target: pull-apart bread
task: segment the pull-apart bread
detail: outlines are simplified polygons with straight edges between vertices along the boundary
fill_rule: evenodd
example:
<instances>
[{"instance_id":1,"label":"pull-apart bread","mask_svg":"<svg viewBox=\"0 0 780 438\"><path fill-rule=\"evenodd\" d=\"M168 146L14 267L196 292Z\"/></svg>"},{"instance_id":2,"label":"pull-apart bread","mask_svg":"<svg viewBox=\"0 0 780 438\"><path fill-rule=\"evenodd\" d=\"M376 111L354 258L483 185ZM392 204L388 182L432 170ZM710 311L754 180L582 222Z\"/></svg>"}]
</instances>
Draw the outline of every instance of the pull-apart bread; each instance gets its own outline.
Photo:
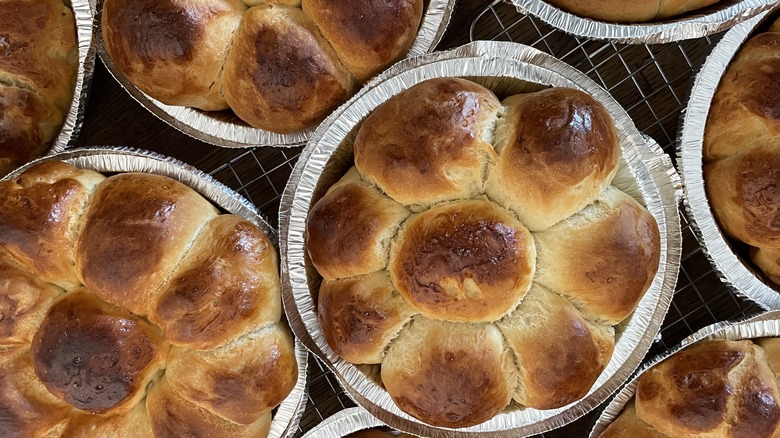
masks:
<instances>
[{"instance_id":1,"label":"pull-apart bread","mask_svg":"<svg viewBox=\"0 0 780 438\"><path fill-rule=\"evenodd\" d=\"M406 54L414 41L421 21L423 4L421 0L184 0L105 0L102 14L102 28L106 49L117 68L140 90L165 104L187 106L209 111L230 109L245 122L257 128L280 133L289 133L313 126L354 93L359 85Z\"/></svg>"},{"instance_id":2,"label":"pull-apart bread","mask_svg":"<svg viewBox=\"0 0 780 438\"><path fill-rule=\"evenodd\" d=\"M780 19L770 29L749 39L739 51L727 69L714 95L705 131L703 146L705 187L712 210L721 227L729 236L750 246L750 259L775 283L780 284Z\"/></svg>"},{"instance_id":3,"label":"pull-apart bread","mask_svg":"<svg viewBox=\"0 0 780 438\"><path fill-rule=\"evenodd\" d=\"M712 5L722 0L641 0L637 1L621 0L548 0L548 3L579 16L610 22L627 23L636 23L658 21L664 20L679 16L692 11Z\"/></svg>"},{"instance_id":4,"label":"pull-apart bread","mask_svg":"<svg viewBox=\"0 0 780 438\"><path fill-rule=\"evenodd\" d=\"M76 27L73 11L60 0L0 0L0 176L43 153L49 148L61 129L73 99L78 61Z\"/></svg>"},{"instance_id":5,"label":"pull-apart bread","mask_svg":"<svg viewBox=\"0 0 780 438\"><path fill-rule=\"evenodd\" d=\"M481 85L459 78L429 79L387 100L363 121L354 141L354 166L310 209L305 242L311 261L323 279L318 295L318 318L331 349L353 364L381 364L381 382L402 411L432 425L457 428L483 423L504 410L513 400L519 405L541 409L560 408L585 396L610 360L615 343L614 327L632 313L659 269L660 238L656 220L635 200L611 185L621 154L615 124L606 109L585 92L557 87L508 97L503 102Z\"/></svg>"},{"instance_id":6,"label":"pull-apart bread","mask_svg":"<svg viewBox=\"0 0 780 438\"><path fill-rule=\"evenodd\" d=\"M29 168L17 178L0 183L0 431L0 435L27 437L99 437L118 436L151 437L209 436L264 437L269 431L272 410L289 394L298 376L292 336L280 321L281 307L277 253L265 234L255 225L232 214L222 214L194 190L168 177L129 172L108 177L60 162L45 162Z\"/></svg>"}]
</instances>

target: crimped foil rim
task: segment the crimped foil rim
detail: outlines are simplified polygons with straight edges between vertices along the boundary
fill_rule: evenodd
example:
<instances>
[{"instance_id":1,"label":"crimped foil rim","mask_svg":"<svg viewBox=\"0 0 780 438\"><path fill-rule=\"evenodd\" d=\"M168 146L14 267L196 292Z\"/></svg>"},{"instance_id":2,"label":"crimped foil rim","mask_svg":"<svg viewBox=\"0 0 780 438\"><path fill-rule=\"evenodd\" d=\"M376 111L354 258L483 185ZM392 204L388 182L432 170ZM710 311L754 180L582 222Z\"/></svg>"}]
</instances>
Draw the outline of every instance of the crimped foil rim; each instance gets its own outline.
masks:
<instances>
[{"instance_id":1,"label":"crimped foil rim","mask_svg":"<svg viewBox=\"0 0 780 438\"><path fill-rule=\"evenodd\" d=\"M640 369L632 378L615 396L601 413L590 433L588 438L596 438L603 433L606 429L620 414L625 406L634 396L641 376L649 369L683 349L693 344L710 339L727 339L732 340L751 339L763 337L775 337L780 336L780 311L775 310L766 312L759 315L736 321L719 322L703 328L681 341L681 343L658 355L643 365Z\"/></svg>"},{"instance_id":2,"label":"crimped foil rim","mask_svg":"<svg viewBox=\"0 0 780 438\"><path fill-rule=\"evenodd\" d=\"M324 420L315 427L303 435L302 438L340 438L355 432L371 428L380 427L384 424L361 407L355 407L340 411Z\"/></svg>"},{"instance_id":3,"label":"crimped foil rim","mask_svg":"<svg viewBox=\"0 0 780 438\"><path fill-rule=\"evenodd\" d=\"M625 24L605 22L578 16L555 7L541 0L505 0L514 5L520 13L533 15L552 26L579 37L607 40L619 43L638 44L659 44L703 37L725 30L758 14L771 8L776 4L776 0L756 0L722 1L722 8L716 5L706 8L708 12L660 22L650 23Z\"/></svg>"},{"instance_id":4,"label":"crimped foil rim","mask_svg":"<svg viewBox=\"0 0 780 438\"><path fill-rule=\"evenodd\" d=\"M403 61L370 82L366 88L322 123L302 153L282 196L280 208L280 247L283 266L283 301L292 328L305 345L334 371L349 394L373 415L396 429L424 436L444 437L469 436L519 436L542 432L568 423L590 411L607 398L638 366L658 331L671 300L679 268L681 235L677 206L680 189L679 180L668 156L654 152L639 133L626 113L609 94L580 72L547 54L528 47L506 42L475 42L451 51L436 53ZM400 411L383 389L333 352L322 335L307 281L304 242L305 222L318 181L332 154L359 119L388 97L408 87L403 81L414 83L435 76L492 77L514 77L537 83L560 85L583 89L605 105L617 122L624 159L628 162L630 170L659 226L662 236L661 265L652 285L634 314L607 368L587 397L565 408L548 411L525 410L502 414L480 425L458 430L429 426ZM523 423L516 420L525 415L535 415L534 420ZM620 352L628 342L636 347L624 354Z\"/></svg>"},{"instance_id":5,"label":"crimped foil rim","mask_svg":"<svg viewBox=\"0 0 780 438\"><path fill-rule=\"evenodd\" d=\"M106 51L102 31L102 0L89 0L95 11L95 28L97 52L112 77L140 104L159 119L185 134L201 141L217 146L228 148L243 148L260 146L281 147L293 147L302 146L310 138L316 127L309 128L288 134L280 134L229 121L221 121L217 118L206 113L189 107L166 105L143 92L130 82L115 65ZM423 15L419 30L406 58L432 52L443 36L449 23L456 0L428 0L429 4Z\"/></svg>"},{"instance_id":6,"label":"crimped foil rim","mask_svg":"<svg viewBox=\"0 0 780 438\"><path fill-rule=\"evenodd\" d=\"M278 249L278 235L263 217L256 207L239 194L200 170L179 160L153 152L129 147L98 147L73 149L37 159L15 170L0 180L4 181L16 178L27 169L41 162L58 160L63 161L80 168L85 168L101 172L141 172L167 176L177 180L190 187L216 205L255 224L265 232L274 245ZM298 367L298 375L295 386L291 392L278 407L272 421L268 438L288 438L295 434L307 401L307 375L308 353L302 344L295 338L295 351Z\"/></svg>"},{"instance_id":7,"label":"crimped foil rim","mask_svg":"<svg viewBox=\"0 0 780 438\"><path fill-rule=\"evenodd\" d=\"M758 275L746 266L732 250L716 221L710 207L704 186L703 171L703 138L712 99L720 81L733 57L752 33L771 12L764 12L753 18L736 26L725 35L710 54L695 80L684 116L678 143L678 162L684 185L684 204L695 235L704 253L713 266L719 278L736 293L756 303L765 309L780 309L780 294L762 281Z\"/></svg>"},{"instance_id":8,"label":"crimped foil rim","mask_svg":"<svg viewBox=\"0 0 780 438\"><path fill-rule=\"evenodd\" d=\"M93 76L96 53L93 37L93 15L91 6L88 0L71 0L71 8L74 15L76 27L78 51L78 64L73 98L61 129L46 155L61 151L70 146L74 145L83 124L91 81Z\"/></svg>"}]
</instances>

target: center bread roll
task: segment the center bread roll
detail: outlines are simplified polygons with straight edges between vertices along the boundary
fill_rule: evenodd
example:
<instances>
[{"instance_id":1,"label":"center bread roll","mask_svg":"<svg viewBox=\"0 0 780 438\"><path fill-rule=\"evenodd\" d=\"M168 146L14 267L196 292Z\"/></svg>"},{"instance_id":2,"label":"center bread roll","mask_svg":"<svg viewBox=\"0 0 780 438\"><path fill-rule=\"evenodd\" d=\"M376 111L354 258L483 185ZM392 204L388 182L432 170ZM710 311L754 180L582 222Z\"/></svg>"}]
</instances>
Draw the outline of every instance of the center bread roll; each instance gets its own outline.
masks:
<instances>
[{"instance_id":1,"label":"center bread roll","mask_svg":"<svg viewBox=\"0 0 780 438\"><path fill-rule=\"evenodd\" d=\"M655 219L641 204L610 184L619 164L618 135L610 114L600 103L579 90L554 88L508 97L502 102L487 87L459 78L435 78L406 89L380 105L361 123L353 143L355 165L311 207L304 239L311 262L323 278L315 298L324 338L335 352L354 364L378 364L383 386L401 410L434 427L464 428L488 421L514 403L529 408L556 409L577 401L588 393L609 362L617 340L614 328L632 313L657 273L660 256L660 237Z\"/></svg>"}]
</instances>

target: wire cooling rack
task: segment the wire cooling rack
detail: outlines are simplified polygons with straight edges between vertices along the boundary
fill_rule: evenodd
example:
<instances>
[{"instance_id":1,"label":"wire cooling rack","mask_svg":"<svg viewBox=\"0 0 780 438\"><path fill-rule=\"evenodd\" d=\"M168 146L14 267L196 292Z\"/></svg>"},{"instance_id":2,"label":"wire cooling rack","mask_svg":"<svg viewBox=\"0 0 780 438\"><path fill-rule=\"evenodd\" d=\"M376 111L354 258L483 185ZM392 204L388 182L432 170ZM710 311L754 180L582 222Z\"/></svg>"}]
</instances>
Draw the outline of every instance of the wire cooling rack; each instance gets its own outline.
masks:
<instances>
[{"instance_id":1,"label":"wire cooling rack","mask_svg":"<svg viewBox=\"0 0 780 438\"><path fill-rule=\"evenodd\" d=\"M555 56L582 71L610 92L630 114L640 131L654 138L665 151L675 158L676 137L681 116L693 78L721 35L662 45L625 45L579 38L561 32L530 16L521 15L512 5L497 0L481 11L477 11L469 30L469 39L510 41L526 44ZM718 278L695 239L686 216L681 214L683 233L683 249L682 266L673 301L658 338L648 353L650 357L668 348L700 328L718 321L748 316L759 312L758 307L732 294ZM244 152L212 171L213 176L241 193L256 204L270 220L273 226L277 226L279 199L301 149L258 148ZM340 387L335 377L313 358L309 366L310 383L308 404L299 428L299 435L333 414L354 404ZM594 413L566 427L539 436L554 437L581 436L593 419Z\"/></svg>"}]
</instances>

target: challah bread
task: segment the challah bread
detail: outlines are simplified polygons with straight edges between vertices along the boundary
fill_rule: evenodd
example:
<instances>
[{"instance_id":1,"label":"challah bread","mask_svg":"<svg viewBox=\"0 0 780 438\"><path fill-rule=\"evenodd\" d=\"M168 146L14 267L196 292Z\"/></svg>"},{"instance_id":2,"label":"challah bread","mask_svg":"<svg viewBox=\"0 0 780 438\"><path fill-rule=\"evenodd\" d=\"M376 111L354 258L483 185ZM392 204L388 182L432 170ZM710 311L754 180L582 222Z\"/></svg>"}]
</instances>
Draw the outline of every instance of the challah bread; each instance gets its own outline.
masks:
<instances>
[{"instance_id":1,"label":"challah bread","mask_svg":"<svg viewBox=\"0 0 780 438\"><path fill-rule=\"evenodd\" d=\"M305 239L311 262L323 278L315 298L322 335L333 350L351 363L379 365L381 382L399 409L427 423L450 428L467 427L489 420L513 402L534 409L555 409L584 397L610 361L616 340L613 327L631 314L654 278L660 259L660 237L656 221L640 204L610 184L621 155L613 120L603 105L580 91L556 88L506 98L504 107L489 89L460 78L439 78L422 82L390 98L364 119L354 139L355 165L312 206L307 221ZM536 230L532 229L519 211L535 201Z\"/></svg>"},{"instance_id":2,"label":"challah bread","mask_svg":"<svg viewBox=\"0 0 780 438\"><path fill-rule=\"evenodd\" d=\"M720 0L644 0L639 2L623 0L547 0L550 4L577 15L603 21L625 23L636 23L652 21L658 21L678 16L716 3Z\"/></svg>"},{"instance_id":3,"label":"challah bread","mask_svg":"<svg viewBox=\"0 0 780 438\"><path fill-rule=\"evenodd\" d=\"M700 342L679 352L645 372L640 378L633 407L629 405L600 437L625 437L627 432L643 431L644 436L659 437L701 436L705 437L774 437L780 435L780 392L773 369L777 369L777 356L770 357L762 347L767 346L776 350L777 339L758 340L758 345L749 340L735 341L717 339Z\"/></svg>"},{"instance_id":4,"label":"challah bread","mask_svg":"<svg viewBox=\"0 0 780 438\"><path fill-rule=\"evenodd\" d=\"M139 89L165 104L195 107L207 111L231 108L236 115L251 126L279 133L295 132L314 125L355 92L357 86L403 56L411 47L422 17L423 0L342 0L326 2L315 0L266 1L210 0L206 3L189 0L153 1L105 0L103 4L102 28L106 50L118 69Z\"/></svg>"},{"instance_id":5,"label":"challah bread","mask_svg":"<svg viewBox=\"0 0 780 438\"><path fill-rule=\"evenodd\" d=\"M744 44L728 67L714 95L705 130L703 146L704 167L703 172L706 192L714 215L721 227L729 236L750 246L750 257L772 282L778 283L780 271L777 254L780 249L780 196L778 190L780 167L780 33L771 29L780 30L780 19L768 31L755 35Z\"/></svg>"},{"instance_id":6,"label":"challah bread","mask_svg":"<svg viewBox=\"0 0 780 438\"><path fill-rule=\"evenodd\" d=\"M4 54L0 59L0 132L0 175L43 153L52 142L61 128L73 98L78 60L75 19L71 10L60 0L2 0L0 4L0 27L3 31L3 37L0 41L0 51Z\"/></svg>"},{"instance_id":7,"label":"challah bread","mask_svg":"<svg viewBox=\"0 0 780 438\"><path fill-rule=\"evenodd\" d=\"M137 173L118 174L108 178L58 162L45 162L29 168L17 178L0 183L0 206L29 206L24 220L13 221L0 214L3 236L10 236L0 249L0 429L14 436L108 436L133 430L133 436L264 436L270 426L271 410L285 399L297 380L298 371L291 333L280 325L281 310L277 255L266 235L250 222L229 214L223 214L188 186L165 176ZM61 270L53 279L77 279L74 285L61 280L62 289L37 273L50 274L53 270L40 268L52 253L58 254Z\"/></svg>"}]
</instances>

